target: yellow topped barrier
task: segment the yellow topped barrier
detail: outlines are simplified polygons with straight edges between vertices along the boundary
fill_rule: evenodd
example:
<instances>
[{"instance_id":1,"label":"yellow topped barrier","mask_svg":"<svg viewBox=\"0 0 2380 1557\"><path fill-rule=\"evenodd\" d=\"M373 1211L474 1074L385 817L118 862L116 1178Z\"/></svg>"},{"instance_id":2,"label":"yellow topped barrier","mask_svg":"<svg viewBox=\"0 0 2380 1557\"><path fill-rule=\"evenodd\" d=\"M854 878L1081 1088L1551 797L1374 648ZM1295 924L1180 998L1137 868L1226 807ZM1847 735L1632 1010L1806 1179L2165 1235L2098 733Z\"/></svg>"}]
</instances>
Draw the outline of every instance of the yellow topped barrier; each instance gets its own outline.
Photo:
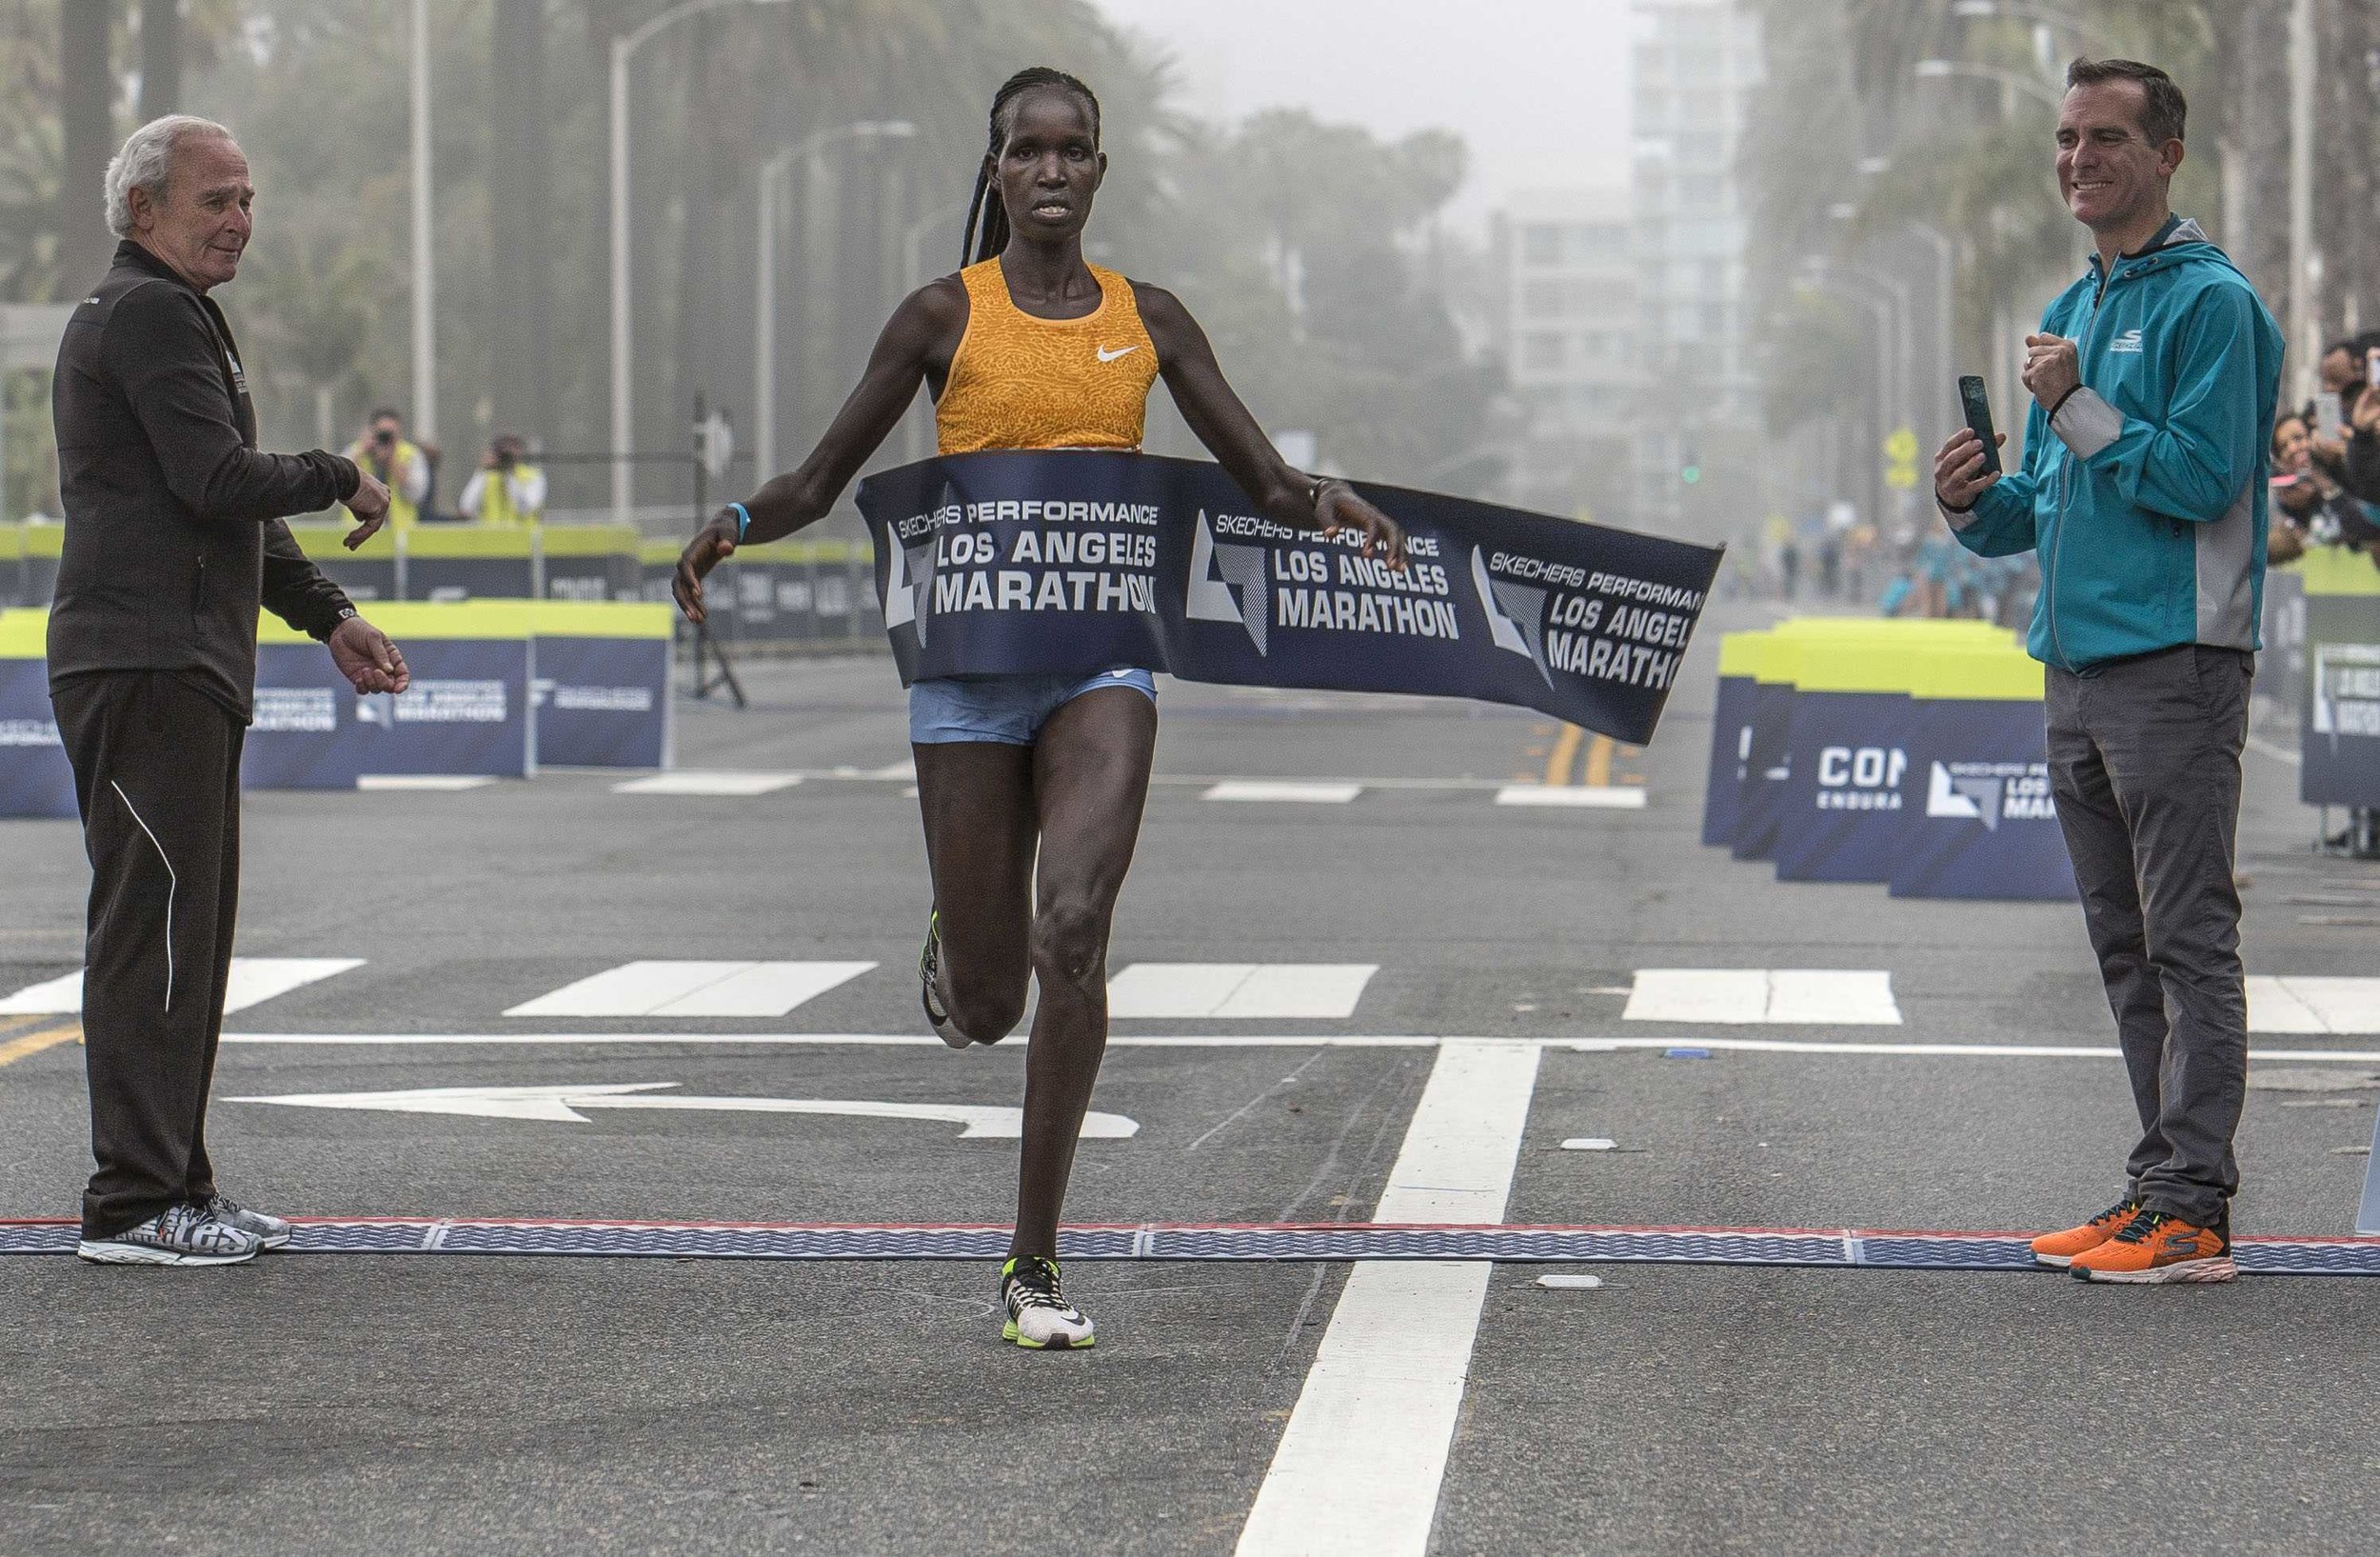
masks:
<instances>
[{"instance_id":1,"label":"yellow topped barrier","mask_svg":"<svg viewBox=\"0 0 2380 1557\"><path fill-rule=\"evenodd\" d=\"M28 558L56 560L63 554L64 526L57 524L38 524L27 523L21 527L24 542L23 555Z\"/></svg>"},{"instance_id":2,"label":"yellow topped barrier","mask_svg":"<svg viewBox=\"0 0 2380 1557\"><path fill-rule=\"evenodd\" d=\"M546 525L530 531L538 536L544 554L548 557L566 556L638 555L641 543L640 533L634 527L623 525Z\"/></svg>"},{"instance_id":3,"label":"yellow topped barrier","mask_svg":"<svg viewBox=\"0 0 2380 1557\"><path fill-rule=\"evenodd\" d=\"M2372 556L2337 547L2318 547L2308 549L2298 563L2307 596L2380 596L2380 568Z\"/></svg>"},{"instance_id":4,"label":"yellow topped barrier","mask_svg":"<svg viewBox=\"0 0 2380 1557\"><path fill-rule=\"evenodd\" d=\"M46 659L47 623L49 611L45 609L0 609L0 659Z\"/></svg>"},{"instance_id":5,"label":"yellow topped barrier","mask_svg":"<svg viewBox=\"0 0 2380 1557\"><path fill-rule=\"evenodd\" d=\"M290 523L288 529L306 556L314 560L389 561L396 555L397 531L386 527L354 550L346 549L343 538L356 527L350 524L328 522Z\"/></svg>"},{"instance_id":6,"label":"yellow topped barrier","mask_svg":"<svg viewBox=\"0 0 2380 1557\"><path fill-rule=\"evenodd\" d=\"M540 636L668 638L672 607L659 603L540 601L514 599L483 599L447 603L375 602L363 611L369 621L402 646L407 639L526 639ZM312 640L266 612L260 619L259 644L304 644Z\"/></svg>"},{"instance_id":7,"label":"yellow topped barrier","mask_svg":"<svg viewBox=\"0 0 2380 1557\"><path fill-rule=\"evenodd\" d=\"M2045 669L2041 663L2018 649L1934 646L1914 656L1908 690L1916 698L2006 701L2041 701L2045 694Z\"/></svg>"}]
</instances>

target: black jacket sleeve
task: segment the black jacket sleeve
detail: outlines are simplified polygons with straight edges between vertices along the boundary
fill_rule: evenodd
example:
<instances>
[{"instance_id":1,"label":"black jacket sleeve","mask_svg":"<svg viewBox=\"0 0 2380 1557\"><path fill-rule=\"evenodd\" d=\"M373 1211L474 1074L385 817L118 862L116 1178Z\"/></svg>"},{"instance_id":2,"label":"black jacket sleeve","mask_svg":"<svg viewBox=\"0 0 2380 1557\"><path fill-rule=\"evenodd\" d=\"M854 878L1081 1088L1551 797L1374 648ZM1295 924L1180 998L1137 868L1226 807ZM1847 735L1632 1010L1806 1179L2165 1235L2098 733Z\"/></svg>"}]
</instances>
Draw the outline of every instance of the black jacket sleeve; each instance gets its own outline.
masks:
<instances>
[{"instance_id":1,"label":"black jacket sleeve","mask_svg":"<svg viewBox=\"0 0 2380 1557\"><path fill-rule=\"evenodd\" d=\"M344 618L354 613L349 598L306 556L284 521L275 518L263 526L263 578L262 604L292 628L319 640L327 639Z\"/></svg>"},{"instance_id":2,"label":"black jacket sleeve","mask_svg":"<svg viewBox=\"0 0 2380 1557\"><path fill-rule=\"evenodd\" d=\"M177 287L160 284L136 287L118 301L108 325L103 349L109 369L123 388L178 502L208 520L255 523L325 509L355 490L358 479L352 463L320 449L293 455L265 453L248 447L236 423L211 329L197 297Z\"/></svg>"}]
</instances>

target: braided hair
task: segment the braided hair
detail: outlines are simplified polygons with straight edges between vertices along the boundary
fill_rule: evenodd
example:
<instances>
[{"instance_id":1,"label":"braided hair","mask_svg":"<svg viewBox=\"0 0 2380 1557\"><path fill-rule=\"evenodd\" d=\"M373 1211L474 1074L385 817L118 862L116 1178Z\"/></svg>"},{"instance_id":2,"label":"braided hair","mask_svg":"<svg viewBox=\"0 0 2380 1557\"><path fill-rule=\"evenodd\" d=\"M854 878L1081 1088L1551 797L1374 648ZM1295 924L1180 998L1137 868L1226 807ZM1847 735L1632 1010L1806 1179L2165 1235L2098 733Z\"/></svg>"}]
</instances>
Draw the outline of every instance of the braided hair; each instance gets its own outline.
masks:
<instances>
[{"instance_id":1,"label":"braided hair","mask_svg":"<svg viewBox=\"0 0 2380 1557\"><path fill-rule=\"evenodd\" d=\"M1005 247L1012 232L1005 207L992 179L992 169L1003 148L1006 135L1004 117L1008 109L1026 92L1042 89L1060 90L1077 96L1088 111L1094 148L1099 142L1101 115L1099 101L1086 84L1071 74L1047 67L1032 67L1015 73L997 90L990 111L987 153L979 172L962 244L962 263L974 263L997 256Z\"/></svg>"}]
</instances>

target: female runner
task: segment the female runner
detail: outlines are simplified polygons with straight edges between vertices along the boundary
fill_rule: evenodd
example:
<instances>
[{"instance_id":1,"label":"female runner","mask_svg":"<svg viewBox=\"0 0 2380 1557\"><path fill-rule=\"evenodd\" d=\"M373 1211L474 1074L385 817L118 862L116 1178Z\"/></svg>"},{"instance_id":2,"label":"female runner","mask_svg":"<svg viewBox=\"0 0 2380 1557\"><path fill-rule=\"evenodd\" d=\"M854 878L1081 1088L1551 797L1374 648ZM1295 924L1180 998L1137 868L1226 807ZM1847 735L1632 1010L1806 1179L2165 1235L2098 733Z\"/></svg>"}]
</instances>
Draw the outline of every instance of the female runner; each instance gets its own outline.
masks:
<instances>
[{"instance_id":1,"label":"female runner","mask_svg":"<svg viewBox=\"0 0 2380 1557\"><path fill-rule=\"evenodd\" d=\"M857 387L807 460L721 512L688 544L676 571L673 593L690 620L704 620L704 577L742 541L774 541L820 519L906 411L922 380L935 397L939 451L1139 448L1149 387L1161 374L1188 425L1267 517L1309 530L1360 532L1364 550L1403 566L1398 527L1342 482L1312 479L1287 467L1223 377L1202 330L1173 294L1085 263L1081 239L1107 166L1095 95L1074 76L1040 67L1014 75L996 94L966 237L976 263L923 287L898 306ZM1156 687L1147 669L1121 666L1097 674L922 680L910 689L910 727L936 906L920 964L925 1017L952 1047L1000 1041L1019 1023L1032 977L1041 994L1029 1039L1017 1224L1001 1282L1007 1340L1033 1348L1091 1347L1094 1324L1063 1297L1055 1255L1061 1201L1106 1041L1106 950L1113 908L1137 841L1154 749Z\"/></svg>"}]
</instances>

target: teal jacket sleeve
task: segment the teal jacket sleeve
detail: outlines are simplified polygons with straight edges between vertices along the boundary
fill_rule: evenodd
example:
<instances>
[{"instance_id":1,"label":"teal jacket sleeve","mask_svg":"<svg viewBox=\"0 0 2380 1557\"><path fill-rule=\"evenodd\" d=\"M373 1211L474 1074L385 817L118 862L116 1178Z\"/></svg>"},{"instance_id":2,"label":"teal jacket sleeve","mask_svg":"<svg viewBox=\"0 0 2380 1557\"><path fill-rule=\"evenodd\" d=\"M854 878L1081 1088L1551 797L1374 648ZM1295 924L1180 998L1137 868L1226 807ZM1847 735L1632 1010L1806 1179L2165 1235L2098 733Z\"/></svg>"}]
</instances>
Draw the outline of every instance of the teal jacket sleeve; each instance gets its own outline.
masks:
<instances>
[{"instance_id":1,"label":"teal jacket sleeve","mask_svg":"<svg viewBox=\"0 0 2380 1557\"><path fill-rule=\"evenodd\" d=\"M2135 508L2185 521L2212 522L2224 516L2257 466L2259 447L2255 303L2245 287L2210 287L2192 301L2181 322L2172 389L2162 423L2127 415L2088 387L2073 391L2059 408L2051 428L2089 469L2114 481L2123 499Z\"/></svg>"},{"instance_id":2,"label":"teal jacket sleeve","mask_svg":"<svg viewBox=\"0 0 2380 1557\"><path fill-rule=\"evenodd\" d=\"M2021 467L2009 471L1979 494L1973 508L1964 514L1942 510L1961 547L1979 556L1997 557L2020 553L2035 547L2034 496L2040 484L2046 446L2050 441L2039 402L2032 402L2027 420L2026 457Z\"/></svg>"}]
</instances>

